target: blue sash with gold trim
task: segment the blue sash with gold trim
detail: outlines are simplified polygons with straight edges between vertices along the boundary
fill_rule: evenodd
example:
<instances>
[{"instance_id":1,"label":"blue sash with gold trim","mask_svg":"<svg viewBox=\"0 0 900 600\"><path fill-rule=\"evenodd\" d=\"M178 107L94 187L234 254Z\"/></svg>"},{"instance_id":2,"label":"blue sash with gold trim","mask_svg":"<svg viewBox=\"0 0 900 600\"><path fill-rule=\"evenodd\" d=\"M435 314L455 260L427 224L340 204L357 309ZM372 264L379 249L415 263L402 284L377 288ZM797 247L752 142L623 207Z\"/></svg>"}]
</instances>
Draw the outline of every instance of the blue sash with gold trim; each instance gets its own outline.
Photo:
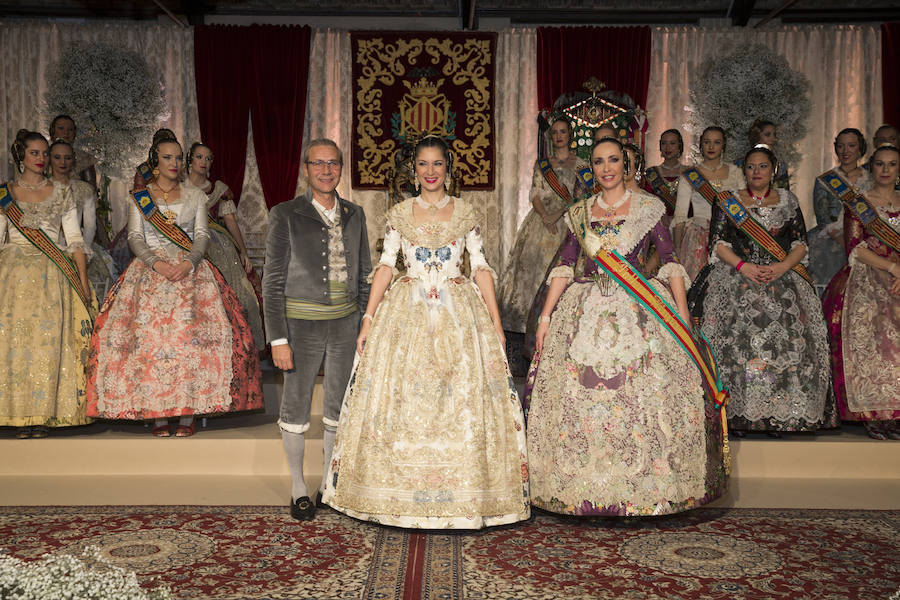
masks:
<instances>
[{"instance_id":1,"label":"blue sash with gold trim","mask_svg":"<svg viewBox=\"0 0 900 600\"><path fill-rule=\"evenodd\" d=\"M871 205L865 196L857 191L834 170L830 170L818 177L828 190L842 202L846 208L860 220L867 231L876 237L896 252L900 254L900 234L879 216L876 210Z\"/></svg>"},{"instance_id":2,"label":"blue sash with gold trim","mask_svg":"<svg viewBox=\"0 0 900 600\"><path fill-rule=\"evenodd\" d=\"M172 242L186 251L190 252L193 246L193 242L188 234L175 223L168 220L161 214L152 198L150 194L146 189L136 191L132 192L132 198L138 207L145 219L157 230Z\"/></svg>"}]
</instances>

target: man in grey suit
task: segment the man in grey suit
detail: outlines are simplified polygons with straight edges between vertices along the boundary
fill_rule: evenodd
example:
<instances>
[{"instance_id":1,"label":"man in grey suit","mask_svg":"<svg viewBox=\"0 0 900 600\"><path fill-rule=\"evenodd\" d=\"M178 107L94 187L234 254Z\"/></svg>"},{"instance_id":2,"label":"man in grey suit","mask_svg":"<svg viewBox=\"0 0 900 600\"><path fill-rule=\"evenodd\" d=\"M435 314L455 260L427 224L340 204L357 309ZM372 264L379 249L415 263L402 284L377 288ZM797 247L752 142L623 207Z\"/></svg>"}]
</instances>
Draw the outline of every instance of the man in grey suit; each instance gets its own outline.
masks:
<instances>
[{"instance_id":1,"label":"man in grey suit","mask_svg":"<svg viewBox=\"0 0 900 600\"><path fill-rule=\"evenodd\" d=\"M284 384L279 423L292 478L291 514L297 520L312 520L317 506L310 498L303 476L304 436L309 427L311 401L317 375L324 359L324 476L331 458L343 396L351 373L360 318L368 302L371 261L363 208L339 198L335 190L341 176L342 153L333 140L317 139L308 143L303 153L302 166L309 182L309 189L304 195L276 206L270 211L266 247L266 260L262 285L267 339L272 347L272 358L276 367L284 371Z\"/></svg>"}]
</instances>

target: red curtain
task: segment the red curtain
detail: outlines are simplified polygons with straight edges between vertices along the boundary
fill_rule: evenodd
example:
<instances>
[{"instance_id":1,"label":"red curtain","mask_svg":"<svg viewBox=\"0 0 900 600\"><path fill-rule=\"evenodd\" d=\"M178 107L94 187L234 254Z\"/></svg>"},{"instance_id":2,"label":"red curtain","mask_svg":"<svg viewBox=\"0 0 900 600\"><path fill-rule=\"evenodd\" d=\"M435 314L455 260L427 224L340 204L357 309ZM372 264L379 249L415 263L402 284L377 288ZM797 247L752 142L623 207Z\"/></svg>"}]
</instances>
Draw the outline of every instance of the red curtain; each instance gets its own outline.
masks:
<instances>
[{"instance_id":1,"label":"red curtain","mask_svg":"<svg viewBox=\"0 0 900 600\"><path fill-rule=\"evenodd\" d=\"M200 126L204 143L210 146L215 156L214 169L215 177L227 183L238 199L242 188L247 147L248 117L253 119L254 145L264 195L268 208L292 198L295 191L299 168L305 114L311 31L309 26L203 26L196 26L194 40L195 70Z\"/></svg>"},{"instance_id":2,"label":"red curtain","mask_svg":"<svg viewBox=\"0 0 900 600\"><path fill-rule=\"evenodd\" d=\"M247 142L249 101L248 82L240 80L240 74L247 73L245 43L247 27L214 25L216 26L196 26L194 34L195 76L200 127L203 142L211 148L215 157L212 176L225 182L233 192L237 203L241 192L244 175ZM192 142L186 141L185 152Z\"/></svg>"},{"instance_id":3,"label":"red curtain","mask_svg":"<svg viewBox=\"0 0 900 600\"><path fill-rule=\"evenodd\" d=\"M884 122L900 128L900 78L898 74L900 70L900 22L881 24L882 54L883 117Z\"/></svg>"},{"instance_id":4,"label":"red curtain","mask_svg":"<svg viewBox=\"0 0 900 600\"><path fill-rule=\"evenodd\" d=\"M300 164L306 105L307 84L309 68L311 28L307 26L252 26L249 31L252 41L250 56L253 66L245 71L251 74L250 107L253 126L253 138L263 191L269 208L294 197Z\"/></svg>"},{"instance_id":5,"label":"red curtain","mask_svg":"<svg viewBox=\"0 0 900 600\"><path fill-rule=\"evenodd\" d=\"M593 75L606 84L606 89L627 93L640 107L646 107L649 84L651 45L651 29L646 26L628 27L538 27L537 32L537 56L538 102L540 109L551 109L555 100L563 93L583 90L583 83Z\"/></svg>"}]
</instances>

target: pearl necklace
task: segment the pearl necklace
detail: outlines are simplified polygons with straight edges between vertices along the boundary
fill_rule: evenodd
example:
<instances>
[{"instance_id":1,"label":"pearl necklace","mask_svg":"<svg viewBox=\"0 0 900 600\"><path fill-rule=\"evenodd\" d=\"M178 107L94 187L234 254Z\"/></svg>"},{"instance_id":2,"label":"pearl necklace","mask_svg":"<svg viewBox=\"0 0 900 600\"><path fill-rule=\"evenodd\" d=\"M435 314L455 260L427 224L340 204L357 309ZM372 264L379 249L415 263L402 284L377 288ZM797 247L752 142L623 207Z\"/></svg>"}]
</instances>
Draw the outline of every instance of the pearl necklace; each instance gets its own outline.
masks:
<instances>
[{"instance_id":1,"label":"pearl necklace","mask_svg":"<svg viewBox=\"0 0 900 600\"><path fill-rule=\"evenodd\" d=\"M604 217L608 218L612 217L616 210L631 198L631 191L627 189L623 197L612 205L607 205L602 198L602 193L597 195L595 201L596 205L605 213Z\"/></svg>"},{"instance_id":2,"label":"pearl necklace","mask_svg":"<svg viewBox=\"0 0 900 600\"><path fill-rule=\"evenodd\" d=\"M39 190L44 187L50 184L50 180L46 178L42 178L40 182L34 184L26 182L22 179L16 179L16 184L20 187L24 189L34 191Z\"/></svg>"},{"instance_id":3,"label":"pearl necklace","mask_svg":"<svg viewBox=\"0 0 900 600\"><path fill-rule=\"evenodd\" d=\"M434 204L430 204L423 200L421 196L416 196L416 203L422 208L428 211L429 215L433 217L440 210L447 206L450 201L450 196L445 195L442 199Z\"/></svg>"}]
</instances>

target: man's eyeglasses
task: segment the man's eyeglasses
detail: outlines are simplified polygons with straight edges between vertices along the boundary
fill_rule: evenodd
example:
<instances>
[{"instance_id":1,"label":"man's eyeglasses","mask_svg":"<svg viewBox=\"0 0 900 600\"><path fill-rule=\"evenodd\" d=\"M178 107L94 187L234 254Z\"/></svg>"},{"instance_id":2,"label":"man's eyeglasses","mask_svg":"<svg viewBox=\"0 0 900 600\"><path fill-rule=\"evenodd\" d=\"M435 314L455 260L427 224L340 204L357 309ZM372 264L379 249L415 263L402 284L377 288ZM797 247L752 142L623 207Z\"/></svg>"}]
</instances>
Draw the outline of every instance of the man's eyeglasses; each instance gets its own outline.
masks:
<instances>
[{"instance_id":1,"label":"man's eyeglasses","mask_svg":"<svg viewBox=\"0 0 900 600\"><path fill-rule=\"evenodd\" d=\"M340 166L342 164L338 161L334 160L329 160L325 161L321 160L317 160L315 161L306 161L306 164L310 166L315 169L319 170L327 168L330 169Z\"/></svg>"}]
</instances>

